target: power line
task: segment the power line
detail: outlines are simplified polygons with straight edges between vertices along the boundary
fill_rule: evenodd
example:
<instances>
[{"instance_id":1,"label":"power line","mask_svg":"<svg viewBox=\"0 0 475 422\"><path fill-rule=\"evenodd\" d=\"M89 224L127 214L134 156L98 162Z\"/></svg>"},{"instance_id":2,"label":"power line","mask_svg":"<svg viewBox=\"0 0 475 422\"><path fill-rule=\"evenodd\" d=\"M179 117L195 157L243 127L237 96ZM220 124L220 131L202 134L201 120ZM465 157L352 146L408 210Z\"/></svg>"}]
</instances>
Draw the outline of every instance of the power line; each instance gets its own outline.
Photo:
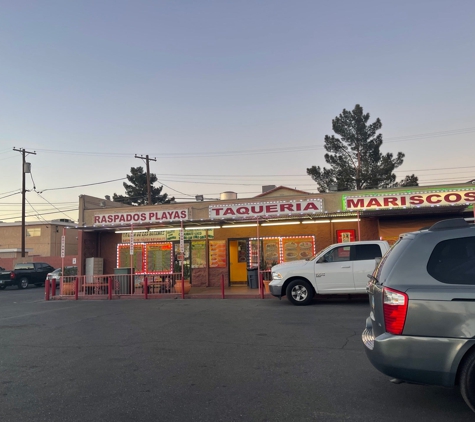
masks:
<instances>
[{"instance_id":1,"label":"power line","mask_svg":"<svg viewBox=\"0 0 475 422\"><path fill-rule=\"evenodd\" d=\"M216 151L212 152L192 152L188 153L178 152L167 153L161 152L151 154L163 157L172 158L207 157L245 155L256 154L265 154L299 152L324 148L324 144L314 145L304 145L289 147L282 147L264 148L249 150ZM383 142L391 143L423 140L431 138L462 135L475 132L475 127L470 127L458 129L423 133L412 135L408 135L386 138ZM125 157L132 155L130 153L92 152L82 151L54 150L50 149L36 149L39 151L47 153L81 155Z\"/></svg>"},{"instance_id":2,"label":"power line","mask_svg":"<svg viewBox=\"0 0 475 422\"><path fill-rule=\"evenodd\" d=\"M71 186L54 188L49 188L38 192L42 193L47 191L58 190L71 189L76 188L90 186L104 184L119 181L126 179L127 178L118 178L120 179L116 179L100 182L87 184Z\"/></svg>"}]
</instances>

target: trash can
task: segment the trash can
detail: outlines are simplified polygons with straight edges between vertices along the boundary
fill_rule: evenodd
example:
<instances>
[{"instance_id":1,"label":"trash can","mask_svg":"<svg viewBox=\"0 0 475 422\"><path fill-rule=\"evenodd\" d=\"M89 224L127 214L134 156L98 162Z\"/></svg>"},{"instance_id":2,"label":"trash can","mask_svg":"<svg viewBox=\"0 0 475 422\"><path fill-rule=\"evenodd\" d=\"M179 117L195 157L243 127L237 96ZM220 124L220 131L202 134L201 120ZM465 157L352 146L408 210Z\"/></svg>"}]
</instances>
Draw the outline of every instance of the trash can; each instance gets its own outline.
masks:
<instances>
[{"instance_id":1,"label":"trash can","mask_svg":"<svg viewBox=\"0 0 475 422\"><path fill-rule=\"evenodd\" d=\"M247 270L247 283L249 288L253 289L257 289L258 287L258 267L248 267Z\"/></svg>"},{"instance_id":2,"label":"trash can","mask_svg":"<svg viewBox=\"0 0 475 422\"><path fill-rule=\"evenodd\" d=\"M133 269L129 267L125 268L114 268L114 281L118 286L119 290L118 294L130 294L131 290L131 274L133 273Z\"/></svg>"}]
</instances>

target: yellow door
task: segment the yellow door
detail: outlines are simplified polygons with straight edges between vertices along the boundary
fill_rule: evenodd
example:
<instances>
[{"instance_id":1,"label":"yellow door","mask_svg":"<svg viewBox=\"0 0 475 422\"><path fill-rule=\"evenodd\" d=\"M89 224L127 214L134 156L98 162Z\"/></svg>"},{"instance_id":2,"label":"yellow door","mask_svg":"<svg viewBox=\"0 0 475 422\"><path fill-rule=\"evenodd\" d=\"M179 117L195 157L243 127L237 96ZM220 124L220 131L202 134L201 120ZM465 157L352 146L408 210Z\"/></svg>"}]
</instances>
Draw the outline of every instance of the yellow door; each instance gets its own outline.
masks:
<instances>
[{"instance_id":1,"label":"yellow door","mask_svg":"<svg viewBox=\"0 0 475 422\"><path fill-rule=\"evenodd\" d=\"M230 240L229 243L229 253L230 275L230 280L231 284L237 285L241 284L247 284L247 273L246 250L246 240Z\"/></svg>"}]
</instances>

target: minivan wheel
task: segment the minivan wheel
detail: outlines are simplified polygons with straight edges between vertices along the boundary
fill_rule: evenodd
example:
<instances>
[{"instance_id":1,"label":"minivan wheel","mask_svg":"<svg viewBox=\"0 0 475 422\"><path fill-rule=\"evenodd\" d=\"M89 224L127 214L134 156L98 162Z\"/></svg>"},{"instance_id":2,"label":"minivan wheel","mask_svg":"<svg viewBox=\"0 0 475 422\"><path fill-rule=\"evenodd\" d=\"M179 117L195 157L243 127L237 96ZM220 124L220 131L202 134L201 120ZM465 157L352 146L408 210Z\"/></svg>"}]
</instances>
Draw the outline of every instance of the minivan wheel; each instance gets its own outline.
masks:
<instances>
[{"instance_id":1,"label":"minivan wheel","mask_svg":"<svg viewBox=\"0 0 475 422\"><path fill-rule=\"evenodd\" d=\"M29 283L27 278L22 278L19 283L18 286L19 289L25 289L27 288Z\"/></svg>"},{"instance_id":2,"label":"minivan wheel","mask_svg":"<svg viewBox=\"0 0 475 422\"><path fill-rule=\"evenodd\" d=\"M470 355L465 359L461 367L459 381L461 394L465 401L468 406L475 412L475 351L472 351Z\"/></svg>"},{"instance_id":3,"label":"minivan wheel","mask_svg":"<svg viewBox=\"0 0 475 422\"><path fill-rule=\"evenodd\" d=\"M309 282L301 279L297 279L290 282L287 287L286 292L286 296L291 303L298 306L302 306L307 305L312 301L314 294L313 289Z\"/></svg>"}]
</instances>

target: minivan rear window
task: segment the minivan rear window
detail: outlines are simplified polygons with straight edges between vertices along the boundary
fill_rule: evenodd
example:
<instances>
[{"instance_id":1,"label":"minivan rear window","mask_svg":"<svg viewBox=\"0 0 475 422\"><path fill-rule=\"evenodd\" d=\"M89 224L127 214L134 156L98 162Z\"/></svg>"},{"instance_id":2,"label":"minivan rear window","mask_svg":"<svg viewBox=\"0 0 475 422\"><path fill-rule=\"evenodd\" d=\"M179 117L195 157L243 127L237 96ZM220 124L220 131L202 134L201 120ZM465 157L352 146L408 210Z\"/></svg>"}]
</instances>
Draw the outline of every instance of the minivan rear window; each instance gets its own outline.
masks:
<instances>
[{"instance_id":1,"label":"minivan rear window","mask_svg":"<svg viewBox=\"0 0 475 422\"><path fill-rule=\"evenodd\" d=\"M438 243L435 247L429 259L427 266L428 273L437 280L443 283L452 284L456 284L475 285L475 236L446 240Z\"/></svg>"}]
</instances>

